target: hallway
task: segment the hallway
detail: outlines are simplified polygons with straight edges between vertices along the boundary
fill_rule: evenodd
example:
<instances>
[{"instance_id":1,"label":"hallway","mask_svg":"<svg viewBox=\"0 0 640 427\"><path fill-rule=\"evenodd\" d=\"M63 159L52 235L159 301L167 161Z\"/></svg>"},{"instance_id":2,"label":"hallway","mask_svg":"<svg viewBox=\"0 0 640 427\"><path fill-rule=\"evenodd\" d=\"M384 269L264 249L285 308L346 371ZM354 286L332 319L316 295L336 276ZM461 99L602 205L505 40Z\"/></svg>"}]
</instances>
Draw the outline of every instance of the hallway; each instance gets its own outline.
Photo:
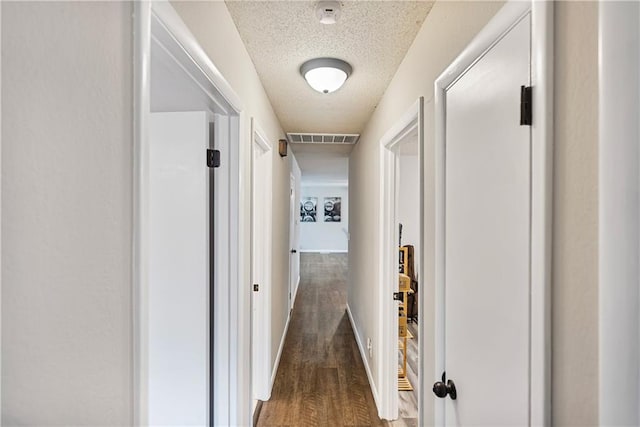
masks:
<instances>
[{"instance_id":1,"label":"hallway","mask_svg":"<svg viewBox=\"0 0 640 427\"><path fill-rule=\"evenodd\" d=\"M328 254L302 253L301 258L301 281L271 399L263 404L257 426L380 426L385 425L378 418L375 404L346 310L347 288L346 284L347 254Z\"/></svg>"}]
</instances>

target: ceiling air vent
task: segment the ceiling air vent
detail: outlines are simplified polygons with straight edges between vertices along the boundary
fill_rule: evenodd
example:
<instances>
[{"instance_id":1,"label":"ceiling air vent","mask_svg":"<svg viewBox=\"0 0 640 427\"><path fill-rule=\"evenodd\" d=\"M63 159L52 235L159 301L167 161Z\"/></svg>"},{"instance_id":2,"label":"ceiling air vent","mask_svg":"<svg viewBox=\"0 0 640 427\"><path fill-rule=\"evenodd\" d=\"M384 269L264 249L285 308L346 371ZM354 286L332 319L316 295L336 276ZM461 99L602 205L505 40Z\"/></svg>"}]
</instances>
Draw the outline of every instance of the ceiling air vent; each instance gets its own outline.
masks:
<instances>
[{"instance_id":1,"label":"ceiling air vent","mask_svg":"<svg viewBox=\"0 0 640 427\"><path fill-rule=\"evenodd\" d=\"M327 134L305 133L287 133L288 139L290 143L298 143L321 144L356 144L360 135L358 134Z\"/></svg>"}]
</instances>

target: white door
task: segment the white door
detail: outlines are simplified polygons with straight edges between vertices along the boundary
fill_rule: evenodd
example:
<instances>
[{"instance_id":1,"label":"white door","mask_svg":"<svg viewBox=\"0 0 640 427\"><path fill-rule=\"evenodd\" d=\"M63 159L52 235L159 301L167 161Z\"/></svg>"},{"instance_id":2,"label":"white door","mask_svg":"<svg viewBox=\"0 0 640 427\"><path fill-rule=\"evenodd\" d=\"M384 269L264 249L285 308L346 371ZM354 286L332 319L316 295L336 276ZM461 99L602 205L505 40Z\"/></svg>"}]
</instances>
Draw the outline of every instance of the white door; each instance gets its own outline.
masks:
<instances>
[{"instance_id":1,"label":"white door","mask_svg":"<svg viewBox=\"0 0 640 427\"><path fill-rule=\"evenodd\" d=\"M444 425L461 426L523 426L529 424L530 358L531 164L531 126L520 126L521 85L528 86L530 81L530 59L531 21L528 13L454 82L445 91L445 173L444 278L444 325L440 324L446 379L454 382L458 397L444 396Z\"/></svg>"},{"instance_id":2,"label":"white door","mask_svg":"<svg viewBox=\"0 0 640 427\"><path fill-rule=\"evenodd\" d=\"M270 314L267 310L270 306L271 266L271 232L272 228L271 219L271 151L266 139L260 137L258 133L254 131L253 154L252 217L252 346L252 392L254 400L268 400L270 396L270 378L271 372L270 343Z\"/></svg>"},{"instance_id":3,"label":"white door","mask_svg":"<svg viewBox=\"0 0 640 427\"><path fill-rule=\"evenodd\" d=\"M209 170L206 163L206 151L209 146L209 114L205 112L182 112L178 113L152 113L150 119L150 236L149 302L148 383L148 425L209 425L209 381L210 345L209 289L210 283L209 236Z\"/></svg>"},{"instance_id":4,"label":"white door","mask_svg":"<svg viewBox=\"0 0 640 427\"><path fill-rule=\"evenodd\" d=\"M299 242L299 216L297 195L296 188L296 181L294 175L290 175L290 247L290 255L289 294L289 310L293 309L296 288L298 284L299 276L300 255L298 250Z\"/></svg>"}]
</instances>

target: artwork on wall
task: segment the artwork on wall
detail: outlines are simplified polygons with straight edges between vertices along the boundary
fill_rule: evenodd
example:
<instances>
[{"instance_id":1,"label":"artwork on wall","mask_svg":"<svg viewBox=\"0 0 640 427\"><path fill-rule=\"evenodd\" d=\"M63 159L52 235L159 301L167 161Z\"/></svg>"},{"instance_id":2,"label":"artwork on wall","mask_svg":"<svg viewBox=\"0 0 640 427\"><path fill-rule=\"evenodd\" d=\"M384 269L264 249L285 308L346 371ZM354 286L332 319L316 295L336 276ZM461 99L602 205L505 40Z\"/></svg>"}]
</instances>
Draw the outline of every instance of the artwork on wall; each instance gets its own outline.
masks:
<instances>
[{"instance_id":1,"label":"artwork on wall","mask_svg":"<svg viewBox=\"0 0 640 427\"><path fill-rule=\"evenodd\" d=\"M341 222L341 197L324 197L324 222Z\"/></svg>"},{"instance_id":2,"label":"artwork on wall","mask_svg":"<svg viewBox=\"0 0 640 427\"><path fill-rule=\"evenodd\" d=\"M300 208L300 222L316 222L317 212L317 197L303 197L301 201Z\"/></svg>"}]
</instances>

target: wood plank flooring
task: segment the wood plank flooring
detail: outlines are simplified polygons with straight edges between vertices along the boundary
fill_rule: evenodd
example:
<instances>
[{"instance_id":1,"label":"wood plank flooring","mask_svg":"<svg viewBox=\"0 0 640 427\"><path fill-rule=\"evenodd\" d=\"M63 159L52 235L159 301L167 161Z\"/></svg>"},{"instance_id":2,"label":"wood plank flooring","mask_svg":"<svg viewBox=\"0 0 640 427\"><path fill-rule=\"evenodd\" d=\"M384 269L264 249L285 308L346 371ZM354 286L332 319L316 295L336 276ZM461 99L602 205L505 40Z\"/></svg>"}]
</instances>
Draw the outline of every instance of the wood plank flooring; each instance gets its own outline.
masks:
<instances>
[{"instance_id":1,"label":"wood plank flooring","mask_svg":"<svg viewBox=\"0 0 640 427\"><path fill-rule=\"evenodd\" d=\"M379 419L364 367L346 311L346 286L347 256L343 254L316 254L302 253L301 258L301 281L273 390L271 399L263 404L257 425L261 427L282 426L382 426L387 425Z\"/></svg>"}]
</instances>

